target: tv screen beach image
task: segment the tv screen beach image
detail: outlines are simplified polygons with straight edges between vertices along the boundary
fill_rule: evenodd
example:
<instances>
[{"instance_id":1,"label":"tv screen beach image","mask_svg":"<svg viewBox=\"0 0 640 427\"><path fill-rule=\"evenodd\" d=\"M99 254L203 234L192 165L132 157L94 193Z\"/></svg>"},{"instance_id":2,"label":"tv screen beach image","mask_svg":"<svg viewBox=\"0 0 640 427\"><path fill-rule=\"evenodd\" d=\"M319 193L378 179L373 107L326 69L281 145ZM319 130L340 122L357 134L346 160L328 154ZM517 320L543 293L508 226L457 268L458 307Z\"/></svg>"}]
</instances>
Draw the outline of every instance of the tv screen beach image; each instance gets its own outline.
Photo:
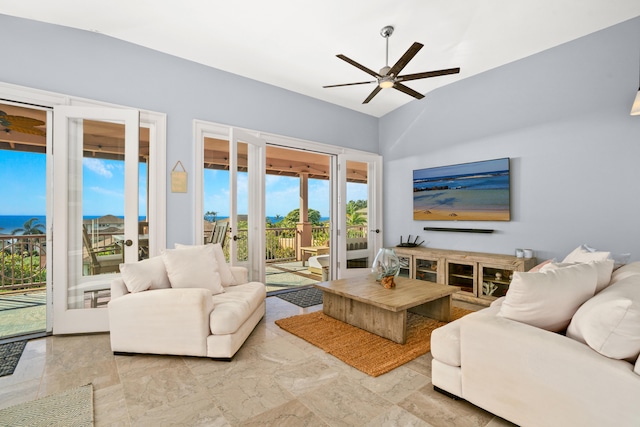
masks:
<instances>
[{"instance_id":1,"label":"tv screen beach image","mask_svg":"<svg viewBox=\"0 0 640 427\"><path fill-rule=\"evenodd\" d=\"M414 220L439 220L510 221L510 191L509 158L502 158L493 160L414 170L413 175L413 214Z\"/></svg>"}]
</instances>

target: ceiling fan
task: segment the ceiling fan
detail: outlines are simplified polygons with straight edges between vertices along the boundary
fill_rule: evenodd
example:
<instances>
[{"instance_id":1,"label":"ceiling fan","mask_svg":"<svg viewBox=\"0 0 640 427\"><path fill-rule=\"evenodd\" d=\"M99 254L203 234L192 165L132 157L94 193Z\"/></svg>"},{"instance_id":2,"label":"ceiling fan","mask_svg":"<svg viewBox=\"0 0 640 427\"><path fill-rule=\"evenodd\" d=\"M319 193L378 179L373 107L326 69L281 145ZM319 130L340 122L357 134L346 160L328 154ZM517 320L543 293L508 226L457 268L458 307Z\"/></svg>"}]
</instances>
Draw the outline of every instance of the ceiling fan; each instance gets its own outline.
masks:
<instances>
[{"instance_id":1,"label":"ceiling fan","mask_svg":"<svg viewBox=\"0 0 640 427\"><path fill-rule=\"evenodd\" d=\"M400 76L399 74L402 70L413 58L424 45L416 41L393 66L389 68L388 61L388 51L389 37L393 34L394 28L391 26L386 26L381 29L380 33L386 40L386 57L385 66L377 73L347 57L342 54L335 55L339 58L376 78L376 81L370 81L342 84L323 86L323 88L327 88L377 83L376 87L363 102L363 105L367 103L384 88L394 88L418 99L424 98L424 95L404 85L403 82L420 79L440 76L450 74L455 74L460 72L460 68L454 68L411 74Z\"/></svg>"}]
</instances>

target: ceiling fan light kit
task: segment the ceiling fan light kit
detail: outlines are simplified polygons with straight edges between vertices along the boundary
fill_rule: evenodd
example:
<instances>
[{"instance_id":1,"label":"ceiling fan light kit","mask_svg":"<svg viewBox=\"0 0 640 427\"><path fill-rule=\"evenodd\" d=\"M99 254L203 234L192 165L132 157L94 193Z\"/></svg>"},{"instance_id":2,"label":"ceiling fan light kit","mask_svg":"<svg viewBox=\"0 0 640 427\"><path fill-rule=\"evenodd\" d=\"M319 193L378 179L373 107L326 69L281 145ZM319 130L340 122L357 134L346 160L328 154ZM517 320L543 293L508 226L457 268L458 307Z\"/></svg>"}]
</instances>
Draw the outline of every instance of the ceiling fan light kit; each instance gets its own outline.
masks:
<instances>
[{"instance_id":1,"label":"ceiling fan light kit","mask_svg":"<svg viewBox=\"0 0 640 427\"><path fill-rule=\"evenodd\" d=\"M400 76L399 74L404 68L413 58L423 46L421 43L415 42L393 66L389 68L388 61L388 48L389 38L393 33L394 27L390 26L386 26L381 29L380 34L386 41L386 57L385 66L377 73L342 54L336 55L337 57L376 78L377 80L324 86L322 88L329 88L377 83L377 86L363 102L363 105L367 103L383 89L393 88L411 96L417 99L421 99L425 96L405 85L401 82L450 74L455 74L460 72L460 68L454 68L427 72L411 74Z\"/></svg>"}]
</instances>

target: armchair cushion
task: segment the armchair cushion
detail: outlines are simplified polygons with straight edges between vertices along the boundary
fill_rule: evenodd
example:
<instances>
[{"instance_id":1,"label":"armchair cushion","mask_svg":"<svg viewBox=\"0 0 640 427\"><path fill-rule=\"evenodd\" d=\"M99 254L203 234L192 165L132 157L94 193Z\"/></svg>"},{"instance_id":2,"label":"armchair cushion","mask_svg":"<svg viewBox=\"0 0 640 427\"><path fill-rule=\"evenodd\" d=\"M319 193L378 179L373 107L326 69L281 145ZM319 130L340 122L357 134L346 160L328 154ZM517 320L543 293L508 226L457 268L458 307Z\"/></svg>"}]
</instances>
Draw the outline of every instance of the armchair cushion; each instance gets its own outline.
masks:
<instances>
[{"instance_id":1,"label":"armchair cushion","mask_svg":"<svg viewBox=\"0 0 640 427\"><path fill-rule=\"evenodd\" d=\"M218 265L215 259L212 245L201 245L180 249L168 249L163 251L162 256L169 279L170 283L173 288L202 288L207 289L214 295L224 292L218 270Z\"/></svg>"},{"instance_id":2,"label":"armchair cushion","mask_svg":"<svg viewBox=\"0 0 640 427\"><path fill-rule=\"evenodd\" d=\"M226 263L226 259L220 243L205 245L187 245L176 243L175 246L176 249L181 249L206 246L211 246L213 249L213 254L218 266L218 272L220 275L222 286L232 286L238 284L235 278L230 269L230 266Z\"/></svg>"},{"instance_id":3,"label":"armchair cushion","mask_svg":"<svg viewBox=\"0 0 640 427\"><path fill-rule=\"evenodd\" d=\"M128 291L132 293L144 291L148 289L157 289L170 288L171 284L168 277L162 257L155 257L133 263L121 263L120 268L121 276Z\"/></svg>"},{"instance_id":4,"label":"armchair cushion","mask_svg":"<svg viewBox=\"0 0 640 427\"><path fill-rule=\"evenodd\" d=\"M244 284L228 287L224 294L216 295L212 297L214 308L210 315L210 329L212 334L217 335L223 335L235 333L257 308L263 303L266 296L266 288L263 283L255 282L252 282Z\"/></svg>"}]
</instances>

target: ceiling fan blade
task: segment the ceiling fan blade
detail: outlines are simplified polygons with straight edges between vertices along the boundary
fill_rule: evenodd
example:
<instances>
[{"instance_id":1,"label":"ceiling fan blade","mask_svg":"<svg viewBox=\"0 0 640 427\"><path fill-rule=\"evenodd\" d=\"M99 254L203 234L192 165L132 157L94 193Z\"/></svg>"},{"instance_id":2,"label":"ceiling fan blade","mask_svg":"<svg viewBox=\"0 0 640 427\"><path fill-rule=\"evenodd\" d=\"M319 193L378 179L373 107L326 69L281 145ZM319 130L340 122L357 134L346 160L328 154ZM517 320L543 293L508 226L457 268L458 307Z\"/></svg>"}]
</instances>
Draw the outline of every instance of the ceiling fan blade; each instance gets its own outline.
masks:
<instances>
[{"instance_id":1,"label":"ceiling fan blade","mask_svg":"<svg viewBox=\"0 0 640 427\"><path fill-rule=\"evenodd\" d=\"M367 81L363 82L358 82L354 83L340 84L323 86L323 88L341 87L344 86L358 85L374 83L377 83L377 81Z\"/></svg>"},{"instance_id":2,"label":"ceiling fan blade","mask_svg":"<svg viewBox=\"0 0 640 427\"><path fill-rule=\"evenodd\" d=\"M352 65L373 76L377 78L378 78L382 77L377 73L364 66L341 54L338 54L337 57Z\"/></svg>"},{"instance_id":3,"label":"ceiling fan blade","mask_svg":"<svg viewBox=\"0 0 640 427\"><path fill-rule=\"evenodd\" d=\"M446 69L434 71L420 73L410 74L402 76L398 76L399 81L407 81L425 78L435 77L445 75L452 74L456 74L460 72L460 68L452 68L450 69Z\"/></svg>"},{"instance_id":4,"label":"ceiling fan blade","mask_svg":"<svg viewBox=\"0 0 640 427\"><path fill-rule=\"evenodd\" d=\"M381 90L380 86L376 86L376 87L371 93L363 102L363 104L366 104L373 99L374 96L378 94Z\"/></svg>"},{"instance_id":5,"label":"ceiling fan blade","mask_svg":"<svg viewBox=\"0 0 640 427\"><path fill-rule=\"evenodd\" d=\"M415 41L413 44L397 62L391 68L387 73L387 75L392 75L397 76L400 72L408 63L418 52L424 45Z\"/></svg>"},{"instance_id":6,"label":"ceiling fan blade","mask_svg":"<svg viewBox=\"0 0 640 427\"><path fill-rule=\"evenodd\" d=\"M396 82L394 86L392 87L402 92L414 97L418 99L422 99L425 96L416 91L400 83Z\"/></svg>"}]
</instances>

